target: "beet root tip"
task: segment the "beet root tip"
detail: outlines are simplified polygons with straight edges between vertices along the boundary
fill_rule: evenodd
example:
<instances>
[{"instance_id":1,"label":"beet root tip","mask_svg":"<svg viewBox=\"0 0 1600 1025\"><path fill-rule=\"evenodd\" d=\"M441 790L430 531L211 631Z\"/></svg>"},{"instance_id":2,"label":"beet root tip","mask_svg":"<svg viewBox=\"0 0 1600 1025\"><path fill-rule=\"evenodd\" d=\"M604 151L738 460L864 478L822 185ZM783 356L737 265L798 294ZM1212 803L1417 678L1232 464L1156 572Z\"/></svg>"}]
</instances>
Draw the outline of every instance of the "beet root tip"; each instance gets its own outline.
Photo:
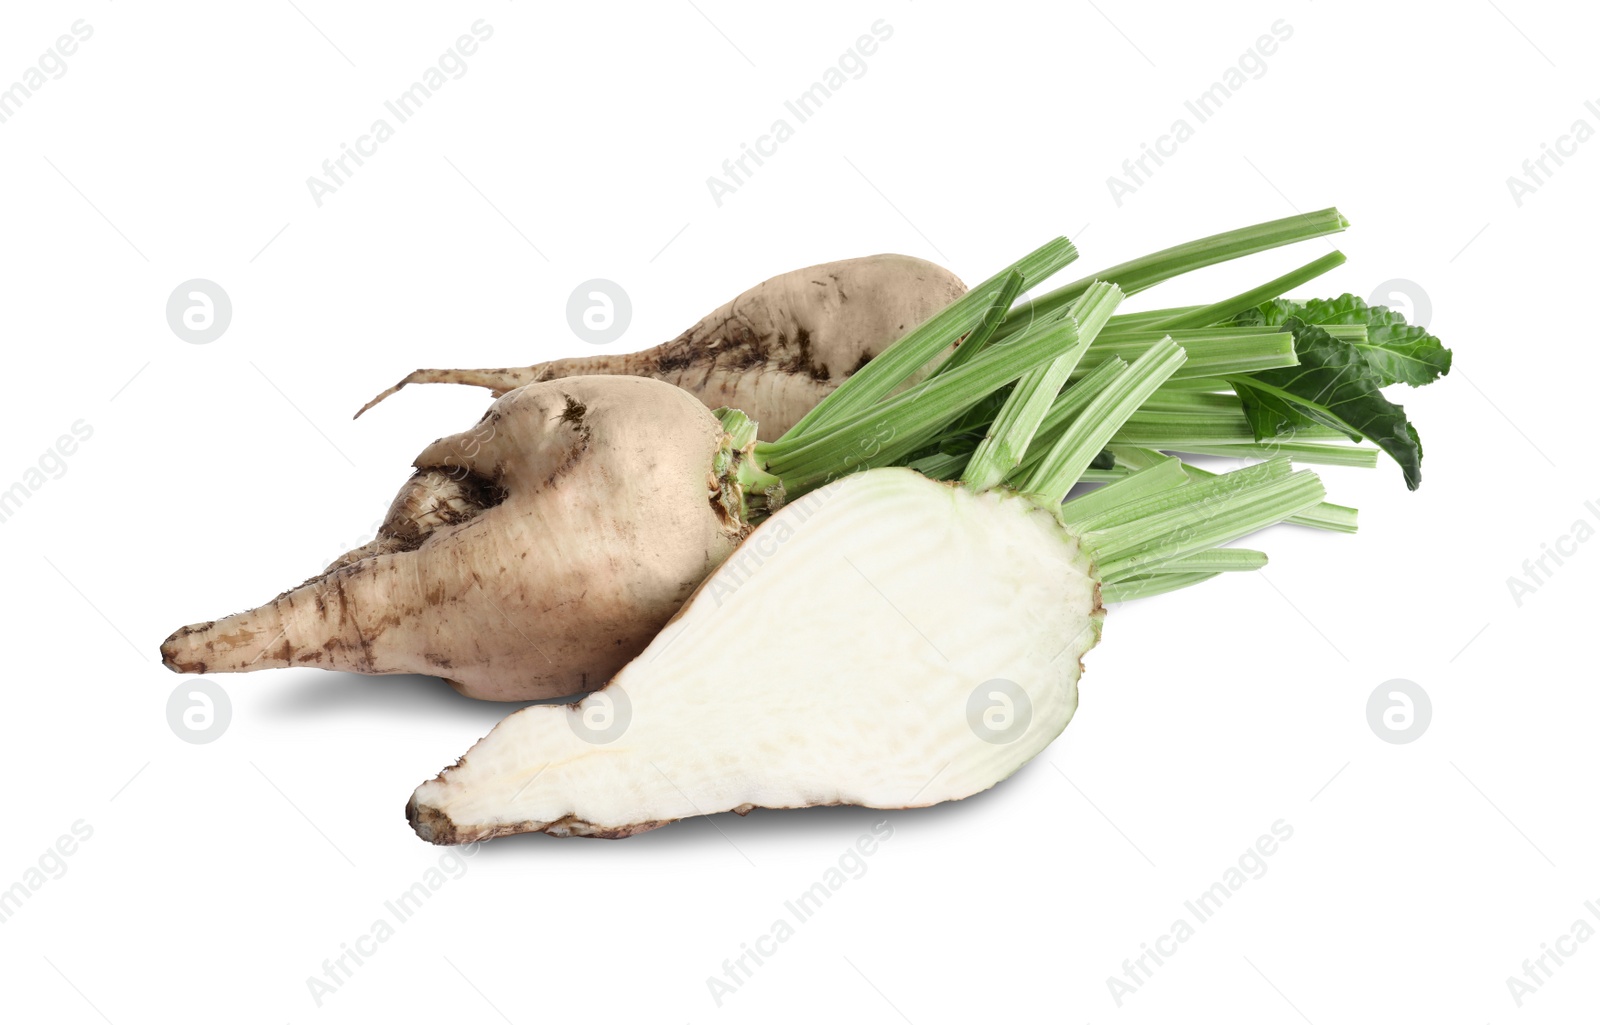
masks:
<instances>
[{"instance_id":1,"label":"beet root tip","mask_svg":"<svg viewBox=\"0 0 1600 1025\"><path fill-rule=\"evenodd\" d=\"M208 668L207 662L202 658L198 657L195 645L189 640L192 636L205 633L215 625L212 621L180 627L161 643L160 649L163 665L171 671L181 674L204 674Z\"/></svg>"},{"instance_id":2,"label":"beet root tip","mask_svg":"<svg viewBox=\"0 0 1600 1025\"><path fill-rule=\"evenodd\" d=\"M455 827L448 815L436 808L421 804L415 793L407 803L406 817L413 830L421 839L437 845L450 846L458 843Z\"/></svg>"}]
</instances>

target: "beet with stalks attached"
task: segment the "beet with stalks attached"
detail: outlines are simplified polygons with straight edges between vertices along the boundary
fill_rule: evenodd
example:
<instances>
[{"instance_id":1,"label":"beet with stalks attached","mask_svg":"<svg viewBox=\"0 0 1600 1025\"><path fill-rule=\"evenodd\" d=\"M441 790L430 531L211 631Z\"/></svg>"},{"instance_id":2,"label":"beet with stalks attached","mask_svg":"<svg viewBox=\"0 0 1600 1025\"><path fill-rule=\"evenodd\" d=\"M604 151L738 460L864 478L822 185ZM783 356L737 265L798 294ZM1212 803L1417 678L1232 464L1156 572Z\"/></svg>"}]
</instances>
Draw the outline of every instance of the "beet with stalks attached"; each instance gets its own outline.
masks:
<instances>
[{"instance_id":1,"label":"beet with stalks attached","mask_svg":"<svg viewBox=\"0 0 1600 1025\"><path fill-rule=\"evenodd\" d=\"M721 506L714 465L727 436L718 420L689 394L662 382L628 377L580 377L519 388L496 401L475 429L433 442L415 460L416 471L396 498L376 540L340 558L322 574L255 610L179 629L161 646L164 663L178 672L211 673L303 666L376 674L422 673L444 677L463 693L480 699L511 700L570 694L598 687L649 641L705 576L728 555L748 528Z\"/></svg>"},{"instance_id":2,"label":"beet with stalks attached","mask_svg":"<svg viewBox=\"0 0 1600 1025\"><path fill-rule=\"evenodd\" d=\"M1325 258L1251 291L1209 306L1113 316L1123 290L1090 276L1013 308L1021 289L1041 283L1076 256L1070 241L1055 239L929 316L817 403L777 440L760 441L756 422L736 409L709 411L695 397L667 382L622 376L575 377L527 384L500 397L474 429L433 443L418 457L375 540L342 556L321 574L256 610L178 630L162 646L163 661L176 672L205 673L303 666L376 674L423 673L442 676L471 697L517 701L581 693L601 686L644 649L681 605L763 519L829 482L878 467L911 466L933 479L960 477L975 490L1012 486L1048 469L1062 493L1079 479L1116 480L1193 443L1244 457L1280 451L1305 459L1348 460L1377 452L1338 444L1332 427L1291 422L1257 445L1245 392L1268 389L1298 403L1297 384L1250 378L1251 371L1296 367L1302 336L1319 362L1305 387L1339 384L1340 410L1363 425L1384 409L1359 367L1369 323L1376 326L1366 352L1399 341L1418 347L1384 311L1343 301L1294 308L1330 327L1314 329L1263 298L1338 264ZM1162 251L1103 272L1145 287L1186 270L1343 228L1345 220L1332 210L1254 226ZM1296 522L1345 532L1355 529L1355 510L1320 503L1288 514ZM1130 582L1102 580L1125 593L1182 585L1221 557ZM1111 410L1101 396L1119 394L1126 374L1160 355L1164 377ZM1047 461L1066 438L1080 438L1065 471ZM1241 323L1235 318L1252 310L1277 321ZM1204 471L1184 466L1183 479L1205 479Z\"/></svg>"}]
</instances>

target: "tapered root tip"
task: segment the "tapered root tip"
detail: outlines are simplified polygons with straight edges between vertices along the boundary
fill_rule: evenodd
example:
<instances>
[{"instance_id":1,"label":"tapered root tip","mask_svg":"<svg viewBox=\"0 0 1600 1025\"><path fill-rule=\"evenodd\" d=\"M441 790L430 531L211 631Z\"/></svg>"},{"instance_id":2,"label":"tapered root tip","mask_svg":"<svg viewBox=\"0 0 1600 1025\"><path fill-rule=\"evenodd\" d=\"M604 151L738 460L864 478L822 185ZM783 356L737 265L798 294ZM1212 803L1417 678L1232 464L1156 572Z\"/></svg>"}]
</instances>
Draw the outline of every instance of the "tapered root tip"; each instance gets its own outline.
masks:
<instances>
[{"instance_id":1,"label":"tapered root tip","mask_svg":"<svg viewBox=\"0 0 1600 1025\"><path fill-rule=\"evenodd\" d=\"M553 364L548 363L524 368L436 369L418 369L372 399L355 414L356 418L409 384L456 384L486 388L496 397L526 384L544 380ZM556 376L570 376L582 371L570 366L567 371ZM584 361L557 361L564 365L579 363ZM596 368L592 372L603 373L608 371ZM590 369L586 362L583 369Z\"/></svg>"},{"instance_id":2,"label":"tapered root tip","mask_svg":"<svg viewBox=\"0 0 1600 1025\"><path fill-rule=\"evenodd\" d=\"M414 793L406 806L406 817L414 831L420 838L430 843L447 846L463 842L457 835L455 825L446 814L435 808L421 804Z\"/></svg>"},{"instance_id":3,"label":"tapered root tip","mask_svg":"<svg viewBox=\"0 0 1600 1025\"><path fill-rule=\"evenodd\" d=\"M412 376L408 375L408 377L380 393L360 408L351 419L359 419L364 413L394 394L411 382Z\"/></svg>"},{"instance_id":4,"label":"tapered root tip","mask_svg":"<svg viewBox=\"0 0 1600 1025\"><path fill-rule=\"evenodd\" d=\"M171 671L182 674L202 674L208 672L208 665L204 658L199 657L195 645L190 639L196 635L207 633L214 625L214 621L181 627L170 635L161 645L162 663Z\"/></svg>"},{"instance_id":5,"label":"tapered root tip","mask_svg":"<svg viewBox=\"0 0 1600 1025\"><path fill-rule=\"evenodd\" d=\"M161 646L162 663L172 671L185 674L236 673L291 666L298 652L287 636L287 628L274 602L262 608L220 620L194 624L180 628L168 637Z\"/></svg>"}]
</instances>

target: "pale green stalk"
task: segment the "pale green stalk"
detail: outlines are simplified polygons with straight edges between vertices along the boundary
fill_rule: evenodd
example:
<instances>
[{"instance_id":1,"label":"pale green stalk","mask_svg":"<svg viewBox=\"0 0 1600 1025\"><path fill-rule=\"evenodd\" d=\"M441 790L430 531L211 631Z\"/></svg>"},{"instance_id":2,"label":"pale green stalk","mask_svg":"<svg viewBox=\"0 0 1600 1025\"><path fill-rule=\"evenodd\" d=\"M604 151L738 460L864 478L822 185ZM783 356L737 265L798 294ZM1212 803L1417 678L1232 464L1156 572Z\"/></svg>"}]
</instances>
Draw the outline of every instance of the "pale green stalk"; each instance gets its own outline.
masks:
<instances>
[{"instance_id":1,"label":"pale green stalk","mask_svg":"<svg viewBox=\"0 0 1600 1025\"><path fill-rule=\"evenodd\" d=\"M1077 324L1078 341L1051 362L1031 370L1017 382L968 462L961 479L968 486L980 491L997 486L1016 468L1066 382L1089 346L1111 316L1122 296L1116 285L1101 283L1089 288L1073 307L1070 315Z\"/></svg>"}]
</instances>

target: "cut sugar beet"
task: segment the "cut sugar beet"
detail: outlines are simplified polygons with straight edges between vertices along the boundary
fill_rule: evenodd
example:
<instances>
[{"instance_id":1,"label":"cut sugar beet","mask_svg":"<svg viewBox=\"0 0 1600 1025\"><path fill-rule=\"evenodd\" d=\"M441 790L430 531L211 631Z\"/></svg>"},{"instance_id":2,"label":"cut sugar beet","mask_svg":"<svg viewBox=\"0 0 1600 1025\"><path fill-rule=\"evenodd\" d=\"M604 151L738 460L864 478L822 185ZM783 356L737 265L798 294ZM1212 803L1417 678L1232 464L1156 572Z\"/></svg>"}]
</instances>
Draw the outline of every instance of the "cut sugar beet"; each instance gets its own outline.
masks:
<instances>
[{"instance_id":1,"label":"cut sugar beet","mask_svg":"<svg viewBox=\"0 0 1600 1025\"><path fill-rule=\"evenodd\" d=\"M1209 547L1311 507L1322 499L1321 485L1308 471L1291 475L1281 462L1244 480L1174 486L1165 510L1135 501L1124 514L1099 513L1100 528L1078 535L1034 499L1001 489L985 492L933 481L905 468L874 469L827 486L775 514L709 579L667 628L604 689L571 706L533 705L510 715L452 767L416 790L406 812L419 837L439 844L465 843L520 832L623 838L682 818L721 812L841 804L888 808L920 807L963 798L995 785L1040 752L1066 727L1077 706L1081 659L1101 638L1101 581L1186 583L1263 563L1258 553Z\"/></svg>"},{"instance_id":2,"label":"cut sugar beet","mask_svg":"<svg viewBox=\"0 0 1600 1025\"><path fill-rule=\"evenodd\" d=\"M515 832L623 836L680 818L746 808L852 804L886 808L928 805L971 795L1010 774L1058 735L1076 708L1079 659L1097 640L1102 613L1089 557L1048 511L1019 495L975 492L925 479L911 470L886 468L846 478L788 506L755 532L743 552L710 577L685 610L606 688L574 706L531 706L507 718L453 768L418 789L407 812L420 836L436 843L462 843ZM986 680L1009 680L1026 695L1029 718L1013 743L989 743L969 723L968 704ZM885 544L885 530L916 539L916 544Z\"/></svg>"}]
</instances>

